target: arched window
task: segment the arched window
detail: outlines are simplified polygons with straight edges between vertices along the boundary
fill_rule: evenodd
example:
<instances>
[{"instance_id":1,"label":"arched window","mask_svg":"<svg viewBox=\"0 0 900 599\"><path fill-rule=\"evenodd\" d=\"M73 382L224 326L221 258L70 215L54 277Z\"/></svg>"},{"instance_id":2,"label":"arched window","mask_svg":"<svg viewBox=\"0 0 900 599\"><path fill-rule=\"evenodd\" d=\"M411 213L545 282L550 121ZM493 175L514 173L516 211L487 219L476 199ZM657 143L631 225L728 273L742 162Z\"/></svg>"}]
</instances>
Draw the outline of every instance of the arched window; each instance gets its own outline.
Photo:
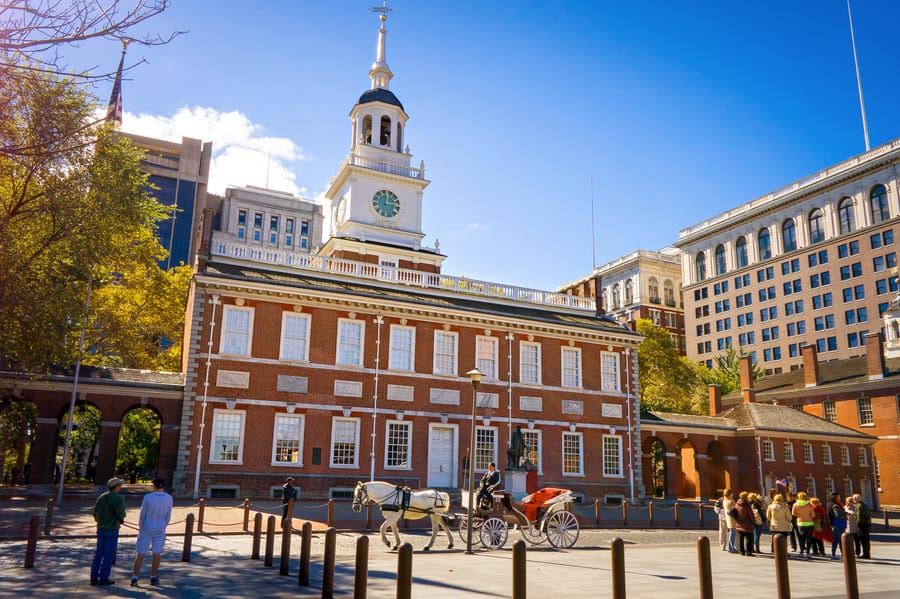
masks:
<instances>
[{"instance_id":1,"label":"arched window","mask_svg":"<svg viewBox=\"0 0 900 599\"><path fill-rule=\"evenodd\" d=\"M402 124L398 122L397 127L397 151L403 153L403 133Z\"/></svg>"},{"instance_id":2,"label":"arched window","mask_svg":"<svg viewBox=\"0 0 900 599\"><path fill-rule=\"evenodd\" d=\"M664 280L664 295L665 303L670 306L675 306L674 293L674 286L672 281L668 279Z\"/></svg>"},{"instance_id":3,"label":"arched window","mask_svg":"<svg viewBox=\"0 0 900 599\"><path fill-rule=\"evenodd\" d=\"M782 226L782 238L784 251L789 252L797 249L796 228L793 219L787 219Z\"/></svg>"},{"instance_id":4,"label":"arched window","mask_svg":"<svg viewBox=\"0 0 900 599\"><path fill-rule=\"evenodd\" d=\"M381 116L380 141L381 146L391 146L391 121L390 117L386 116Z\"/></svg>"},{"instance_id":5,"label":"arched window","mask_svg":"<svg viewBox=\"0 0 900 599\"><path fill-rule=\"evenodd\" d=\"M819 243L825 240L824 222L824 218L822 210L818 208L814 208L810 214L808 219L810 231L810 237L811 243Z\"/></svg>"},{"instance_id":6,"label":"arched window","mask_svg":"<svg viewBox=\"0 0 900 599\"><path fill-rule=\"evenodd\" d=\"M617 282L613 287L612 295L613 299L613 303L612 308L617 309L621 307L620 292L620 286Z\"/></svg>"},{"instance_id":7,"label":"arched window","mask_svg":"<svg viewBox=\"0 0 900 599\"><path fill-rule=\"evenodd\" d=\"M715 252L715 261L716 275L720 275L725 274L726 270L726 258L725 249L724 245L721 244L716 247Z\"/></svg>"},{"instance_id":8,"label":"arched window","mask_svg":"<svg viewBox=\"0 0 900 599\"><path fill-rule=\"evenodd\" d=\"M736 259L737 268L742 268L748 266L748 259L747 242L745 236L740 236L735 243Z\"/></svg>"},{"instance_id":9,"label":"arched window","mask_svg":"<svg viewBox=\"0 0 900 599\"><path fill-rule=\"evenodd\" d=\"M702 281L706 279L706 272L705 255L703 252L699 252L696 256L695 259L696 275L697 281Z\"/></svg>"},{"instance_id":10,"label":"arched window","mask_svg":"<svg viewBox=\"0 0 900 599\"><path fill-rule=\"evenodd\" d=\"M606 290L605 288L601 290L601 306L604 310L609 309L609 306L607 288Z\"/></svg>"},{"instance_id":11,"label":"arched window","mask_svg":"<svg viewBox=\"0 0 900 599\"><path fill-rule=\"evenodd\" d=\"M854 232L855 228L854 203L851 198L844 198L839 204L838 211L839 215L840 233L843 234Z\"/></svg>"},{"instance_id":12,"label":"arched window","mask_svg":"<svg viewBox=\"0 0 900 599\"><path fill-rule=\"evenodd\" d=\"M625 304L626 306L630 305L634 303L633 294L633 282L630 278L624 282L625 296Z\"/></svg>"},{"instance_id":13,"label":"arched window","mask_svg":"<svg viewBox=\"0 0 900 599\"><path fill-rule=\"evenodd\" d=\"M655 277L650 277L648 281L648 292L651 302L658 303L660 300L658 279Z\"/></svg>"},{"instance_id":14,"label":"arched window","mask_svg":"<svg viewBox=\"0 0 900 599\"><path fill-rule=\"evenodd\" d=\"M765 260L770 259L772 255L771 248L771 241L768 229L763 228L758 233L759 260Z\"/></svg>"},{"instance_id":15,"label":"arched window","mask_svg":"<svg viewBox=\"0 0 900 599\"><path fill-rule=\"evenodd\" d=\"M372 138L372 116L368 115L363 118L363 143L371 144Z\"/></svg>"},{"instance_id":16,"label":"arched window","mask_svg":"<svg viewBox=\"0 0 900 599\"><path fill-rule=\"evenodd\" d=\"M882 222L889 218L889 210L887 200L887 195L885 186L879 184L872 189L870 193L870 199L873 225Z\"/></svg>"}]
</instances>

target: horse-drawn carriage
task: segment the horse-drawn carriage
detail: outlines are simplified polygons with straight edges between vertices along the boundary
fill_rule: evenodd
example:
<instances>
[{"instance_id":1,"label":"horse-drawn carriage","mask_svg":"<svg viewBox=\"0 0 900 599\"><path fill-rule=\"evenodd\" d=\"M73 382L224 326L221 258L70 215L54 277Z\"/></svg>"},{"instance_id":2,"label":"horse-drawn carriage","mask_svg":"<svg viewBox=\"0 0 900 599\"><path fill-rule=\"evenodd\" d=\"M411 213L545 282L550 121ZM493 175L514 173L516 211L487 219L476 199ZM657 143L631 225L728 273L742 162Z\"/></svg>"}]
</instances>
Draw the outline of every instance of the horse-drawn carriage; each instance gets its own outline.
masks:
<instances>
[{"instance_id":1,"label":"horse-drawn carriage","mask_svg":"<svg viewBox=\"0 0 900 599\"><path fill-rule=\"evenodd\" d=\"M508 539L510 526L517 528L525 540L536 545L542 543L545 539L555 548L571 548L577 540L580 530L577 518L570 511L573 498L572 491L564 489L545 488L525 497L520 504L516 504L510 493L503 491L493 491L490 505L477 505L473 508L472 531L486 549L501 549ZM458 531L461 540L467 541L469 523L468 512L469 492L462 491L462 507L466 509L466 513L456 515L459 524Z\"/></svg>"}]
</instances>

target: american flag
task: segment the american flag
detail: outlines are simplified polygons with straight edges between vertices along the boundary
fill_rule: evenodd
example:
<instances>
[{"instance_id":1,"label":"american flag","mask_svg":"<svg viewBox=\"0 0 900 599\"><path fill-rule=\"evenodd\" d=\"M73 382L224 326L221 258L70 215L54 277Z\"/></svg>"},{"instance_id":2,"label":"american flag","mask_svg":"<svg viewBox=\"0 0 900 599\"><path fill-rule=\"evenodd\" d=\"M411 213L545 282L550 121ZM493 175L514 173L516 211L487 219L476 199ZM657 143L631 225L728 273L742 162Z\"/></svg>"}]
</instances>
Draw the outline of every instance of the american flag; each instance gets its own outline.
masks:
<instances>
[{"instance_id":1,"label":"american flag","mask_svg":"<svg viewBox=\"0 0 900 599\"><path fill-rule=\"evenodd\" d=\"M122 116L123 112L122 101L122 76L124 60L126 49L123 44L122 54L115 78L114 83L107 110L106 122L120 128L122 124Z\"/></svg>"}]
</instances>

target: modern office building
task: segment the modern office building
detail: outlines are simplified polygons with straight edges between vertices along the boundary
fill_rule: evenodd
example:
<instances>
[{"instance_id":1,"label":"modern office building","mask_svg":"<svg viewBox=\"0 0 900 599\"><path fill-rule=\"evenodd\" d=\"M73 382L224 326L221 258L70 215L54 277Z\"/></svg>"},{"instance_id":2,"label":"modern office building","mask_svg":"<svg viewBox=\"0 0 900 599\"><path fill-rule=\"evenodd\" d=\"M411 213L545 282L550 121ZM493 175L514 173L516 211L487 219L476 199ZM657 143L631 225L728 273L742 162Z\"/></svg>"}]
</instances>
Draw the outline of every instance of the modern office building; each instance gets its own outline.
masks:
<instances>
[{"instance_id":1,"label":"modern office building","mask_svg":"<svg viewBox=\"0 0 900 599\"><path fill-rule=\"evenodd\" d=\"M860 154L681 231L676 245L681 251L688 358L709 364L730 346L750 354L766 373L778 373L800 368L802 345L814 345L821 360L841 360L864 354L865 335L882 329L881 317L898 289L896 276L898 223L900 219L900 139Z\"/></svg>"},{"instance_id":2,"label":"modern office building","mask_svg":"<svg viewBox=\"0 0 900 599\"><path fill-rule=\"evenodd\" d=\"M639 318L648 319L669 331L680 353L685 354L684 307L681 286L681 267L680 252L674 248L669 247L656 251L638 250L594 268L591 274L561 286L556 291L582 297L597 298L596 287L599 280L601 305L605 313L633 329L635 321Z\"/></svg>"}]
</instances>

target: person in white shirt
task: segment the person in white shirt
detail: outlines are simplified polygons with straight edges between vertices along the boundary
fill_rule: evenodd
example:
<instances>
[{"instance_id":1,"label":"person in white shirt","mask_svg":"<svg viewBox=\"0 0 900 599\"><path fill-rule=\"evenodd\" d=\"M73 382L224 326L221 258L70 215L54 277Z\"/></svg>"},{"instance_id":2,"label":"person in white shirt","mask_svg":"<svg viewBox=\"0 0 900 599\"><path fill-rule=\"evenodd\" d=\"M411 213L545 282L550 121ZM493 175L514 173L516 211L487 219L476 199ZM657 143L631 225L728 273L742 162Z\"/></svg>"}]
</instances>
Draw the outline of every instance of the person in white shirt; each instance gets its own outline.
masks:
<instances>
[{"instance_id":1,"label":"person in white shirt","mask_svg":"<svg viewBox=\"0 0 900 599\"><path fill-rule=\"evenodd\" d=\"M138 586L139 575L144 555L152 549L152 558L150 584L154 586L159 586L158 571L162 549L165 541L166 529L170 522L173 504L172 496L164 492L165 481L156 478L153 482L154 491L144 496L142 503L139 521L139 531L136 544L136 553L131 581L131 586Z\"/></svg>"}]
</instances>

